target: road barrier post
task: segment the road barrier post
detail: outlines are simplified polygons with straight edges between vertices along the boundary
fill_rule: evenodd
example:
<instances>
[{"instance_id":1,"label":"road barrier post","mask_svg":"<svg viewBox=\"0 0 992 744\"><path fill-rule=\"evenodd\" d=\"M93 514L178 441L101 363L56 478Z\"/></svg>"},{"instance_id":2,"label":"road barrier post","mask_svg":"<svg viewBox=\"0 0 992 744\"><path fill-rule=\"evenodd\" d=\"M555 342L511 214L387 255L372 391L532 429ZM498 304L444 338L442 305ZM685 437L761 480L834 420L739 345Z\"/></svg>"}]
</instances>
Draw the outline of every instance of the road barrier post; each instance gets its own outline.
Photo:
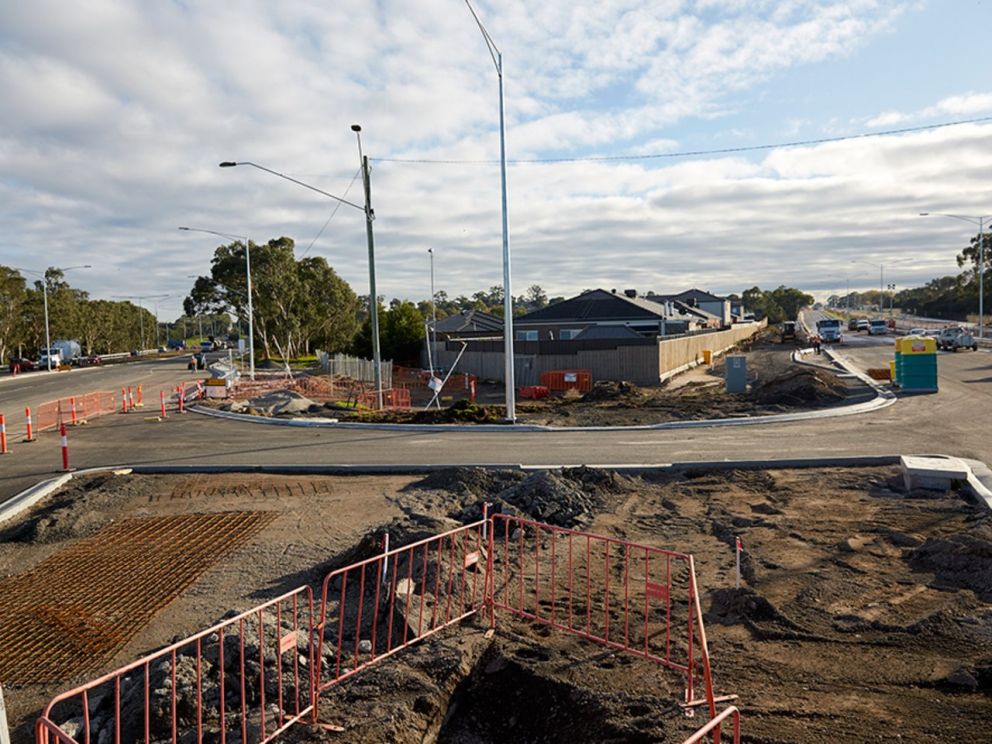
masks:
<instances>
[{"instance_id":1,"label":"road barrier post","mask_svg":"<svg viewBox=\"0 0 992 744\"><path fill-rule=\"evenodd\" d=\"M184 385L179 385L181 386L177 386L178 408L180 414L184 414Z\"/></svg>"},{"instance_id":2,"label":"road barrier post","mask_svg":"<svg viewBox=\"0 0 992 744\"><path fill-rule=\"evenodd\" d=\"M60 441L62 452L62 464L64 472L69 470L68 444L66 427L64 421L60 425Z\"/></svg>"},{"instance_id":3,"label":"road barrier post","mask_svg":"<svg viewBox=\"0 0 992 744\"><path fill-rule=\"evenodd\" d=\"M31 442L36 440L33 434L31 412L29 407L25 407L26 425L26 437L23 442Z\"/></svg>"},{"instance_id":4,"label":"road barrier post","mask_svg":"<svg viewBox=\"0 0 992 744\"><path fill-rule=\"evenodd\" d=\"M121 413L127 413L127 402L126 391L122 386L121 393L121 398L122 402L121 407Z\"/></svg>"},{"instance_id":5,"label":"road barrier post","mask_svg":"<svg viewBox=\"0 0 992 744\"><path fill-rule=\"evenodd\" d=\"M7 443L5 416L0 413L0 454L9 454Z\"/></svg>"},{"instance_id":6,"label":"road barrier post","mask_svg":"<svg viewBox=\"0 0 992 744\"><path fill-rule=\"evenodd\" d=\"M76 401L75 397L70 397L70 402L71 424L75 427L78 423L77 416Z\"/></svg>"},{"instance_id":7,"label":"road barrier post","mask_svg":"<svg viewBox=\"0 0 992 744\"><path fill-rule=\"evenodd\" d=\"M136 408L133 388L130 386L127 387L128 405L128 410L132 411Z\"/></svg>"},{"instance_id":8,"label":"road barrier post","mask_svg":"<svg viewBox=\"0 0 992 744\"><path fill-rule=\"evenodd\" d=\"M160 390L160 406L161 416L163 419L167 417L166 411L165 398L165 394L164 390Z\"/></svg>"},{"instance_id":9,"label":"road barrier post","mask_svg":"<svg viewBox=\"0 0 992 744\"><path fill-rule=\"evenodd\" d=\"M143 407L143 386L138 384L137 389L137 407Z\"/></svg>"}]
</instances>

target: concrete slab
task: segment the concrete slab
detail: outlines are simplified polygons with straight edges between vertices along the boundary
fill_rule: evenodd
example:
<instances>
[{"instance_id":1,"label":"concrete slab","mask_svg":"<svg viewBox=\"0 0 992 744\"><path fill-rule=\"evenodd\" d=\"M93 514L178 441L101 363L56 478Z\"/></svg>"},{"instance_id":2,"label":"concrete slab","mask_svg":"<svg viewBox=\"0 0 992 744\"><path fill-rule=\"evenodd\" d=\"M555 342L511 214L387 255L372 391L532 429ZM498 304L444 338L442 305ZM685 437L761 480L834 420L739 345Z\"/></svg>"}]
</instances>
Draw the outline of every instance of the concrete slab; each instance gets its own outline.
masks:
<instances>
[{"instance_id":1,"label":"concrete slab","mask_svg":"<svg viewBox=\"0 0 992 744\"><path fill-rule=\"evenodd\" d=\"M900 464L903 471L905 487L909 490L920 488L929 490L946 491L950 490L954 481L967 481L972 471L961 459L951 457L911 456L902 455L900 459Z\"/></svg>"}]
</instances>

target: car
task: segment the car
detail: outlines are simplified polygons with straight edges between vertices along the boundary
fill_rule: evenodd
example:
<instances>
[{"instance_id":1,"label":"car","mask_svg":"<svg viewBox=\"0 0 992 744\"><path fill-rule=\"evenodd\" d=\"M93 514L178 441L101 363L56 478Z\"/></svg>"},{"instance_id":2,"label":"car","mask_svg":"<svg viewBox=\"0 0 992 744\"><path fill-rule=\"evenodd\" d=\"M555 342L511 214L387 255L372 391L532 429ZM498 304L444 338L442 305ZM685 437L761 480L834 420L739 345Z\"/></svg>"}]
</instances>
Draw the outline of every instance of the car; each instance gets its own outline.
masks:
<instances>
[{"instance_id":1,"label":"car","mask_svg":"<svg viewBox=\"0 0 992 744\"><path fill-rule=\"evenodd\" d=\"M924 336L928 335L927 329L919 328L913 328L908 331L907 335L914 336Z\"/></svg>"},{"instance_id":2,"label":"car","mask_svg":"<svg viewBox=\"0 0 992 744\"><path fill-rule=\"evenodd\" d=\"M14 357L10 359L9 365L9 369L12 374L21 372L34 370L36 366L32 360L20 357Z\"/></svg>"},{"instance_id":3,"label":"car","mask_svg":"<svg viewBox=\"0 0 992 744\"><path fill-rule=\"evenodd\" d=\"M848 331L858 331L858 318L850 318L848 322Z\"/></svg>"},{"instance_id":4,"label":"car","mask_svg":"<svg viewBox=\"0 0 992 744\"><path fill-rule=\"evenodd\" d=\"M80 357L79 362L79 366L96 366L102 364L102 360L100 356L96 355L88 355L90 356Z\"/></svg>"},{"instance_id":5,"label":"car","mask_svg":"<svg viewBox=\"0 0 992 744\"><path fill-rule=\"evenodd\" d=\"M857 320L857 331L870 331L870 323L868 319L863 318Z\"/></svg>"}]
</instances>

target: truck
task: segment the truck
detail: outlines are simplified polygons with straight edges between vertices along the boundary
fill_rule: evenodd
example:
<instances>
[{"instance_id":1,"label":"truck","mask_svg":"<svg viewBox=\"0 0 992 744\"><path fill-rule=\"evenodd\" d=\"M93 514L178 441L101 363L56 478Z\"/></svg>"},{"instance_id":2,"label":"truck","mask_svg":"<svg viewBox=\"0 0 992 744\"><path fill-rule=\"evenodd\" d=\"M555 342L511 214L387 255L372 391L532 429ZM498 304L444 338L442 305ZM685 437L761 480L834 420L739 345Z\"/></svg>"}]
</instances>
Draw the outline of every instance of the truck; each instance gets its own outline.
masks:
<instances>
[{"instance_id":1,"label":"truck","mask_svg":"<svg viewBox=\"0 0 992 744\"><path fill-rule=\"evenodd\" d=\"M841 342L841 333L840 320L832 318L823 318L818 320L816 325L817 333L824 343Z\"/></svg>"},{"instance_id":2,"label":"truck","mask_svg":"<svg viewBox=\"0 0 992 744\"><path fill-rule=\"evenodd\" d=\"M52 342L51 347L47 349L40 349L39 367L48 367L50 358L52 368L62 365L77 365L82 357L80 343L76 340L67 340L63 339Z\"/></svg>"},{"instance_id":3,"label":"truck","mask_svg":"<svg viewBox=\"0 0 992 744\"><path fill-rule=\"evenodd\" d=\"M951 326L943 329L937 337L937 348L943 350L956 351L962 348L970 348L974 351L977 351L978 346L973 336L963 328L956 326Z\"/></svg>"},{"instance_id":4,"label":"truck","mask_svg":"<svg viewBox=\"0 0 992 744\"><path fill-rule=\"evenodd\" d=\"M886 335L889 329L887 321L884 319L874 319L870 321L868 331L869 335Z\"/></svg>"},{"instance_id":5,"label":"truck","mask_svg":"<svg viewBox=\"0 0 992 744\"><path fill-rule=\"evenodd\" d=\"M782 343L789 341L796 341L796 321L783 321L781 328L781 339Z\"/></svg>"}]
</instances>

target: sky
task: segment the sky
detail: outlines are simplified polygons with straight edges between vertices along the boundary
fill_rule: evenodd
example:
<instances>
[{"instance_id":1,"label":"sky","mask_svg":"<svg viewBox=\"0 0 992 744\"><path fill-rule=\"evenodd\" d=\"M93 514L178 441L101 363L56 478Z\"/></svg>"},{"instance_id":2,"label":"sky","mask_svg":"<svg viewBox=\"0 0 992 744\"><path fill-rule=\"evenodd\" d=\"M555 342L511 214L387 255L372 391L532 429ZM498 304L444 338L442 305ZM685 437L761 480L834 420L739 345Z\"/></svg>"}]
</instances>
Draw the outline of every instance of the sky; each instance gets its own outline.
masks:
<instances>
[{"instance_id":1,"label":"sky","mask_svg":"<svg viewBox=\"0 0 992 744\"><path fill-rule=\"evenodd\" d=\"M989 54L980 45L992 24L991 0L541 0L476 1L473 6L502 56L506 126L508 219L513 295L539 283L552 297L597 287L673 293L694 286L721 294L784 284L825 296L892 283L902 288L959 271L955 259L978 225L919 212L992 215L992 120L883 136L856 136L992 116ZM436 290L468 295L503 283L499 149L499 80L493 58L464 0L235 1L231 0L6 0L0 3L0 264L31 269L92 265L66 273L70 283L98 298L141 297L165 319L177 316L195 275L207 273L214 248L227 239L176 229L183 225L266 241L284 235L296 240L297 256L322 256L362 295L369 291L364 212L252 167L218 168L220 161L250 161L357 204L363 201L355 123L362 124L362 151L370 157L378 293L417 301L430 296L429 248L434 250ZM847 135L854 139L801 146L775 146Z\"/></svg>"}]
</instances>

